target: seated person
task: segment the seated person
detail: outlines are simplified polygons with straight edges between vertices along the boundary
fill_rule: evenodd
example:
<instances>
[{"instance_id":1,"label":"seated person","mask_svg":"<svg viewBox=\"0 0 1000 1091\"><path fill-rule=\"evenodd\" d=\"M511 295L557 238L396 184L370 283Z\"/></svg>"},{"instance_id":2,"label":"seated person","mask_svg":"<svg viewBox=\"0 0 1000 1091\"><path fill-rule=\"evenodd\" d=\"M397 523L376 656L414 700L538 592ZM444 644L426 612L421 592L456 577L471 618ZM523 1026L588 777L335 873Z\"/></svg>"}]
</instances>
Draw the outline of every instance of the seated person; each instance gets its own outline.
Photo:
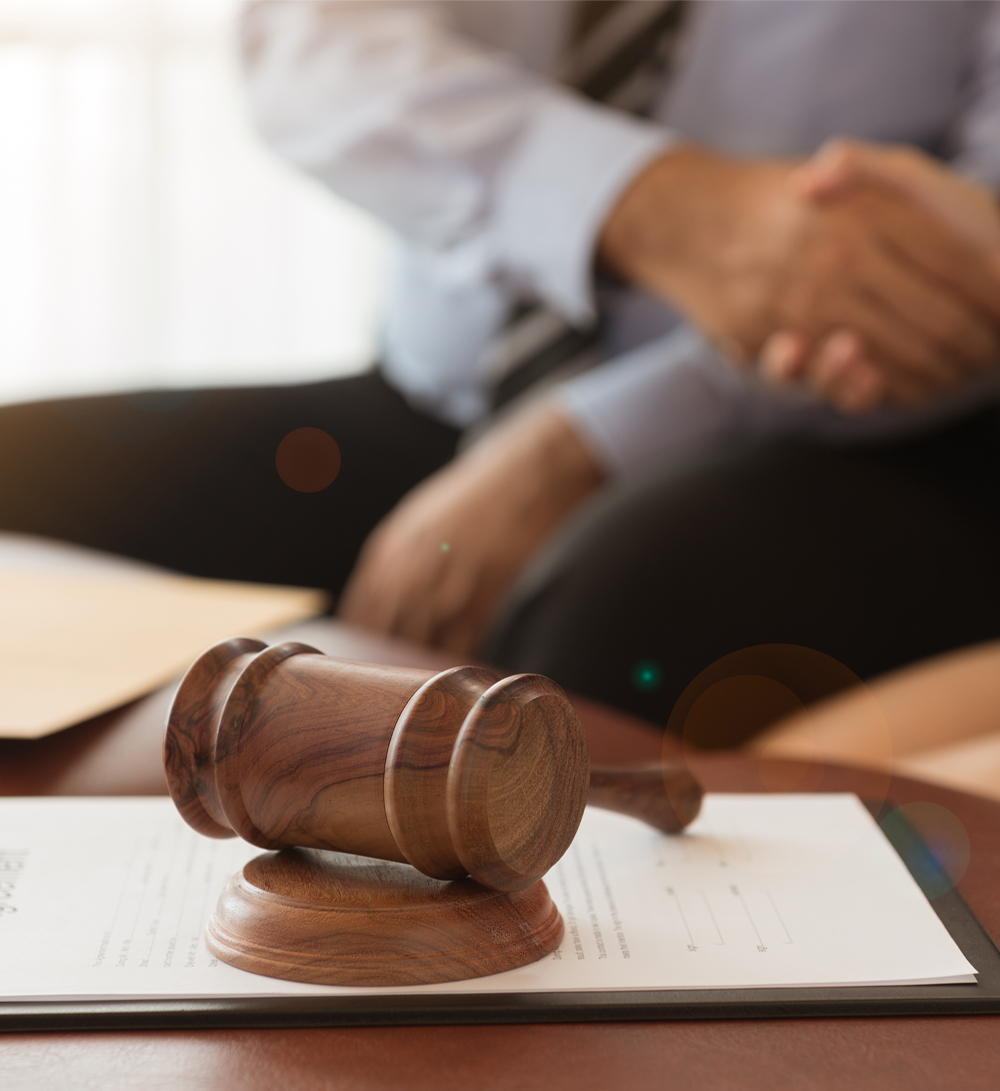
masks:
<instances>
[{"instance_id":1,"label":"seated person","mask_svg":"<svg viewBox=\"0 0 1000 1091\"><path fill-rule=\"evenodd\" d=\"M985 248L939 208L936 168L921 162L924 196L873 171L847 183L802 180L797 165L833 136L904 142L949 157L946 190L992 229L996 209L958 171L994 188L1000 180L999 97L992 74L1000 56L1000 6L974 3L689 3L669 72L662 70L675 4L583 5L583 22L605 15L587 34L572 3L260 3L247 10L244 38L253 112L277 152L378 216L401 236L379 372L306 388L202 393L156 414L141 400L90 399L2 412L5 474L0 486L0 523L133 554L199 574L313 584L341 592L341 615L369 627L535 671L663 722L684 684L712 659L744 645L781 640L824 649L863 676L995 633L998 438L993 384L1000 355L998 273ZM560 366L591 369L508 411L489 434L455 456L463 430L484 422L520 358L504 331L522 308L521 341L546 329L562 338ZM274 472L275 446L302 425L329 431L344 456L338 480L318 493L295 493ZM763 373L794 388L769 390L751 365L761 352ZM656 45L636 62L635 40ZM634 682L643 663L656 685ZM573 340L564 326L596 329ZM561 86L559 74L596 100Z\"/></svg>"}]
</instances>

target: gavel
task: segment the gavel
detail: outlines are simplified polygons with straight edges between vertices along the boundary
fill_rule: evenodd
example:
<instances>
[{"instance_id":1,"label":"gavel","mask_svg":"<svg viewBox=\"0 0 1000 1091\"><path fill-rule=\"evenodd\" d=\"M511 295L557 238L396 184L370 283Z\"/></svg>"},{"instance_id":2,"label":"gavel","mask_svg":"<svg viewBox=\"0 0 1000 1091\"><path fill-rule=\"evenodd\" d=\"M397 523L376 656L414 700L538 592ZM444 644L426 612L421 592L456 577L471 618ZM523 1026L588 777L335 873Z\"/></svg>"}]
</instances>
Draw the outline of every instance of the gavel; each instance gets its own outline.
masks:
<instances>
[{"instance_id":1,"label":"gavel","mask_svg":"<svg viewBox=\"0 0 1000 1091\"><path fill-rule=\"evenodd\" d=\"M527 674L504 677L482 666L464 666L438 672L337 660L298 642L268 646L256 640L234 639L212 646L185 673L170 710L164 745L164 759L170 794L186 822L208 837L240 837L265 849L296 847L329 850L409 864L427 876L445 881L467 876L496 891L521 891L533 885L564 853L575 836L587 803L631 815L670 833L683 829L699 812L703 791L688 771L682 767L592 768L583 727L562 688L543 676Z\"/></svg>"}]
</instances>

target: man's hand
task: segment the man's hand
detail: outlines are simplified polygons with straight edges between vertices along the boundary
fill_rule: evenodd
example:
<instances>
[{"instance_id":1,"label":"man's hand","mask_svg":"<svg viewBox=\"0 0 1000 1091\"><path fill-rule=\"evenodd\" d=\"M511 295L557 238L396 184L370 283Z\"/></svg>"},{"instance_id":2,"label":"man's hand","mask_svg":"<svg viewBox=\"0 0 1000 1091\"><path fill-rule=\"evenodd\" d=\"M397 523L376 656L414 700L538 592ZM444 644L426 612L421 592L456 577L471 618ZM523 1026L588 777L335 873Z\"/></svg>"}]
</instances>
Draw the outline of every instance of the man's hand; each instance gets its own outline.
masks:
<instances>
[{"instance_id":1,"label":"man's hand","mask_svg":"<svg viewBox=\"0 0 1000 1091\"><path fill-rule=\"evenodd\" d=\"M370 533L339 604L339 616L361 626L427 643L464 655L473 653L501 597L528 558L574 507L601 484L601 472L571 426L557 410L543 404L530 406L495 428L456 460L418 486Z\"/></svg>"},{"instance_id":2,"label":"man's hand","mask_svg":"<svg viewBox=\"0 0 1000 1091\"><path fill-rule=\"evenodd\" d=\"M1000 273L1000 205L995 194L917 148L903 145L882 145L854 140L838 139L827 142L817 153L794 172L793 183L803 196L820 199L834 197L859 184L872 183L893 188L948 224L969 243L982 249L994 269Z\"/></svg>"},{"instance_id":3,"label":"man's hand","mask_svg":"<svg viewBox=\"0 0 1000 1091\"><path fill-rule=\"evenodd\" d=\"M1000 208L995 195L915 148L838 140L827 143L817 154L794 172L791 181L801 195L814 200L833 200L859 186L879 186L896 193L900 198L916 203L985 255L987 263L994 271L1000 295ZM760 360L761 372L776 383L805 380L830 401L849 411L865 410L892 398L892 372L871 354L863 339L851 330L839 330L812 346L799 335L784 330L772 336L762 349ZM953 376L959 382L964 373Z\"/></svg>"},{"instance_id":4,"label":"man's hand","mask_svg":"<svg viewBox=\"0 0 1000 1091\"><path fill-rule=\"evenodd\" d=\"M925 207L883 186L856 186L826 202L800 192L793 164L725 159L691 146L670 150L639 176L607 219L600 242L600 259L622 274L674 302L734 360L753 359L776 330L809 345L842 330L833 358L853 350L855 337L890 377L893 399L912 403L976 370L990 366L1000 353L1000 295L997 278L985 255Z\"/></svg>"}]
</instances>

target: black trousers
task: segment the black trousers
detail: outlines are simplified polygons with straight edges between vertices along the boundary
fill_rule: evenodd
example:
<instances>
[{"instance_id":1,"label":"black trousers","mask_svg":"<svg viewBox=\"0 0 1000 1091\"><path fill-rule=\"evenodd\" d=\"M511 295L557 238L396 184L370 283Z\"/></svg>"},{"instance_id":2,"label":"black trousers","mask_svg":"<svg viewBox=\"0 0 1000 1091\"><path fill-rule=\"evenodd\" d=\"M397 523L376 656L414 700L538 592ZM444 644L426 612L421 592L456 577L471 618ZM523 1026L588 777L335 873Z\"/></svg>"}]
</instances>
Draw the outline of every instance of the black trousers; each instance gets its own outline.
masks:
<instances>
[{"instance_id":1,"label":"black trousers","mask_svg":"<svg viewBox=\"0 0 1000 1091\"><path fill-rule=\"evenodd\" d=\"M925 656L1000 635L1000 417L992 410L918 440L846 450L794 443L731 451L606 491L577 515L527 570L486 642L485 655L504 669L545 672L565 686L665 724L692 679L722 657L761 646L810 648L845 669L820 671L797 696L808 699ZM369 530L409 489L454 456L459 434L413 410L377 373L305 386L81 399L0 409L0 528L47 535L140 558L197 575L316 586L338 593ZM343 455L340 473L328 489L296 493L276 473L275 452L285 434L309 425L333 435ZM702 743L733 744L763 724L771 707L711 728ZM781 675L758 655L743 673Z\"/></svg>"},{"instance_id":2,"label":"black trousers","mask_svg":"<svg viewBox=\"0 0 1000 1091\"><path fill-rule=\"evenodd\" d=\"M311 385L89 398L0 409L0 528L46 535L155 562L194 575L319 587L338 593L370 528L412 487L453 457L460 433L416 412L376 372ZM336 480L324 490L307 494L288 487L277 473L275 458L278 444L290 432L303 426L323 429L338 442L342 461Z\"/></svg>"},{"instance_id":3,"label":"black trousers","mask_svg":"<svg viewBox=\"0 0 1000 1091\"><path fill-rule=\"evenodd\" d=\"M487 648L490 658L508 668L549 674L565 685L668 726L703 747L736 745L782 715L853 683L931 655L1000 636L1000 415L992 409L932 435L900 443L846 449L796 443L723 453L685 467L671 469L606 494L580 514L524 575Z\"/></svg>"}]
</instances>

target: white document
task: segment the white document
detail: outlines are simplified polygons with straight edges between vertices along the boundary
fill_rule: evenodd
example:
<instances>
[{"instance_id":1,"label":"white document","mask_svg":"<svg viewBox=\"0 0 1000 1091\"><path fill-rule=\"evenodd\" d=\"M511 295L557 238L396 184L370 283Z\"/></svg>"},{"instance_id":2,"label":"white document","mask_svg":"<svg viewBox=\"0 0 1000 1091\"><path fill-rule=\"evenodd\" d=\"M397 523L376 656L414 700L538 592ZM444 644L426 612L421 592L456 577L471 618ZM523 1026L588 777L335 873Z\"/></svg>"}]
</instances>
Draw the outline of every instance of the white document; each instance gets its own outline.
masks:
<instances>
[{"instance_id":1,"label":"white document","mask_svg":"<svg viewBox=\"0 0 1000 1091\"><path fill-rule=\"evenodd\" d=\"M560 949L535 964L482 979L397 989L359 989L306 985L258 976L232 968L213 957L204 943L204 926L228 877L260 850L243 842L207 840L187 827L167 799L0 799L0 1000L226 997L416 992L447 993L949 983L974 981L975 969L967 962L885 837L855 795L708 795L702 815L686 835L669 837L622 816L589 808L575 843L545 881L566 922L566 934Z\"/></svg>"}]
</instances>

